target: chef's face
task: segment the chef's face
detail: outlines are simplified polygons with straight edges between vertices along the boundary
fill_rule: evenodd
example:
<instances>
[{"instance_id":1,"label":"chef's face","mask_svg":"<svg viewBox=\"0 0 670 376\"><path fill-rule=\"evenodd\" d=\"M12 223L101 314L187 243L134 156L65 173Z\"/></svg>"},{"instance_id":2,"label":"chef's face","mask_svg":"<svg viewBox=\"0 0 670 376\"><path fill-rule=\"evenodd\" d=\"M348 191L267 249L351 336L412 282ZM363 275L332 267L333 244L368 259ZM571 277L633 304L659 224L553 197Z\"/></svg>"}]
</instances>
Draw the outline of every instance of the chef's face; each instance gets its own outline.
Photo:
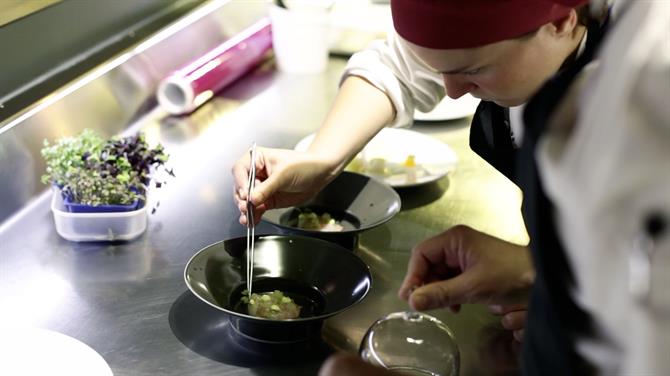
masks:
<instances>
[{"instance_id":1,"label":"chef's face","mask_svg":"<svg viewBox=\"0 0 670 376\"><path fill-rule=\"evenodd\" d=\"M558 71L561 65L577 46L582 34L577 35L576 22L567 24L557 23L546 24L535 32L519 38L505 40L475 48L442 50L421 47L403 39L412 53L434 71L442 74L447 96L456 99L467 93L484 100L491 101L506 107L516 106L527 102L548 78Z\"/></svg>"}]
</instances>

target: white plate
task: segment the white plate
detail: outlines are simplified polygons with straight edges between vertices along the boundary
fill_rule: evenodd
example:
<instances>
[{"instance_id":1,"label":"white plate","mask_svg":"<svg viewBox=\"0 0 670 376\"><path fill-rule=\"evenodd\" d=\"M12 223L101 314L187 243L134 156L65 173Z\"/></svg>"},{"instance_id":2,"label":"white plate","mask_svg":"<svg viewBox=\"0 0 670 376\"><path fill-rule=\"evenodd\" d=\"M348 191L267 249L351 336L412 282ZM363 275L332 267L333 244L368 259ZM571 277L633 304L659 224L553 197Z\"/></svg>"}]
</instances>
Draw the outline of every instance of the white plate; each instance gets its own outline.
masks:
<instances>
[{"instance_id":1,"label":"white plate","mask_svg":"<svg viewBox=\"0 0 670 376\"><path fill-rule=\"evenodd\" d=\"M363 150L345 170L361 172L367 175L380 178L393 187L407 187L420 185L438 180L454 169L458 159L454 151L446 144L432 137L413 131L405 129L384 128L369 142ZM381 174L371 172L369 168L360 169L355 166L370 166L370 161L378 158L384 159L387 173ZM314 133L300 140L294 149L298 151L306 151L314 137ZM408 169L402 166L410 154L414 156L416 167L412 169Z\"/></svg>"},{"instance_id":2,"label":"white plate","mask_svg":"<svg viewBox=\"0 0 670 376\"><path fill-rule=\"evenodd\" d=\"M78 340L63 334L45 329L11 327L13 328L0 328L0 352L4 358L0 364L0 375L42 375L95 376L113 376L112 371L101 355L85 344Z\"/></svg>"},{"instance_id":3,"label":"white plate","mask_svg":"<svg viewBox=\"0 0 670 376\"><path fill-rule=\"evenodd\" d=\"M445 96L443 100L429 113L424 113L419 111L415 111L414 119L420 121L441 121L457 119L467 117L473 115L480 101L480 99L475 98L469 94L467 94L455 100Z\"/></svg>"}]
</instances>

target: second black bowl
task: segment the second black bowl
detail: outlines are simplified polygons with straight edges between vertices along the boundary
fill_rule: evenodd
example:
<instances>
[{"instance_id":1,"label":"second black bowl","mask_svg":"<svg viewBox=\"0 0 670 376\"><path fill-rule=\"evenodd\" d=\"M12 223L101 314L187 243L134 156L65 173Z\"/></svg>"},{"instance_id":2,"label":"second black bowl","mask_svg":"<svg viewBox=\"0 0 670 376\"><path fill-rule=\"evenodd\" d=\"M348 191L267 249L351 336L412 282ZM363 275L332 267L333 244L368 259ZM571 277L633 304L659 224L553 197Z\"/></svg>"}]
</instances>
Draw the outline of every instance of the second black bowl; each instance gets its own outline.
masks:
<instances>
[{"instance_id":1,"label":"second black bowl","mask_svg":"<svg viewBox=\"0 0 670 376\"><path fill-rule=\"evenodd\" d=\"M401 199L394 189L382 181L360 174L345 171L332 181L315 197L301 206L269 210L264 215L262 219L277 227L284 234L300 235L314 237L337 243L349 249L356 248L357 234L362 231L370 229L386 222L399 212L401 207ZM320 215L326 212L343 226L343 231L333 232L297 228L298 217L305 209Z\"/></svg>"}]
</instances>

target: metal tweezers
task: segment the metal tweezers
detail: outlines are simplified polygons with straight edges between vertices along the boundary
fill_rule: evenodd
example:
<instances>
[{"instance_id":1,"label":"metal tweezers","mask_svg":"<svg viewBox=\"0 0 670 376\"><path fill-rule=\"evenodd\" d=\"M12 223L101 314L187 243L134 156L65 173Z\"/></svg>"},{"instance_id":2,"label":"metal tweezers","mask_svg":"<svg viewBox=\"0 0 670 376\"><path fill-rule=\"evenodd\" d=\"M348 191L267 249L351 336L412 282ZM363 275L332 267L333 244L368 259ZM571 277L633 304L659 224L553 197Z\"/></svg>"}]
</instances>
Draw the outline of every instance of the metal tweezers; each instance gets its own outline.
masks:
<instances>
[{"instance_id":1,"label":"metal tweezers","mask_svg":"<svg viewBox=\"0 0 670 376\"><path fill-rule=\"evenodd\" d=\"M253 204L250 200L256 178L256 166L255 162L256 156L256 143L254 142L250 150L250 162L248 186L246 205L247 205L247 236L246 240L247 252L247 269L246 267L247 287L248 297L251 297L252 289L252 284L253 274L255 237L254 210Z\"/></svg>"}]
</instances>

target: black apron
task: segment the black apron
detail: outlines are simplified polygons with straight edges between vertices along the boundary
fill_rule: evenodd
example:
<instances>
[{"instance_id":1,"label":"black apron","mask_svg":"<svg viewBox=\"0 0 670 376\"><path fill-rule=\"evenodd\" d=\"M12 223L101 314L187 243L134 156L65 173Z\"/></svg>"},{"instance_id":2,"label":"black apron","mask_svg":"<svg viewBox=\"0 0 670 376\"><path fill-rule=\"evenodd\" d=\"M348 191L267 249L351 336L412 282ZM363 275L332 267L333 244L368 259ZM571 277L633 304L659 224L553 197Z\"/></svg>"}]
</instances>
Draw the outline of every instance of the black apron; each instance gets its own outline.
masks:
<instances>
[{"instance_id":1,"label":"black apron","mask_svg":"<svg viewBox=\"0 0 670 376\"><path fill-rule=\"evenodd\" d=\"M523 143L519 149L515 148L511 136L508 110L493 103L482 101L478 107L473 119L470 136L470 147L479 155L520 187L523 192L523 215L531 241L530 247L536 272L536 279L531 292L529 310L524 333L522 356L522 370L525 375L576 375L593 373L593 368L575 352L575 340L577 336L588 335L593 331L591 317L575 303L570 294L576 287L575 280L562 244L557 235L552 204L546 196L538 175L535 154L536 145L552 112L577 74L591 60L605 28L595 23L589 26L586 47L577 60L567 66L543 86L527 105L524 114L524 132Z\"/></svg>"}]
</instances>

